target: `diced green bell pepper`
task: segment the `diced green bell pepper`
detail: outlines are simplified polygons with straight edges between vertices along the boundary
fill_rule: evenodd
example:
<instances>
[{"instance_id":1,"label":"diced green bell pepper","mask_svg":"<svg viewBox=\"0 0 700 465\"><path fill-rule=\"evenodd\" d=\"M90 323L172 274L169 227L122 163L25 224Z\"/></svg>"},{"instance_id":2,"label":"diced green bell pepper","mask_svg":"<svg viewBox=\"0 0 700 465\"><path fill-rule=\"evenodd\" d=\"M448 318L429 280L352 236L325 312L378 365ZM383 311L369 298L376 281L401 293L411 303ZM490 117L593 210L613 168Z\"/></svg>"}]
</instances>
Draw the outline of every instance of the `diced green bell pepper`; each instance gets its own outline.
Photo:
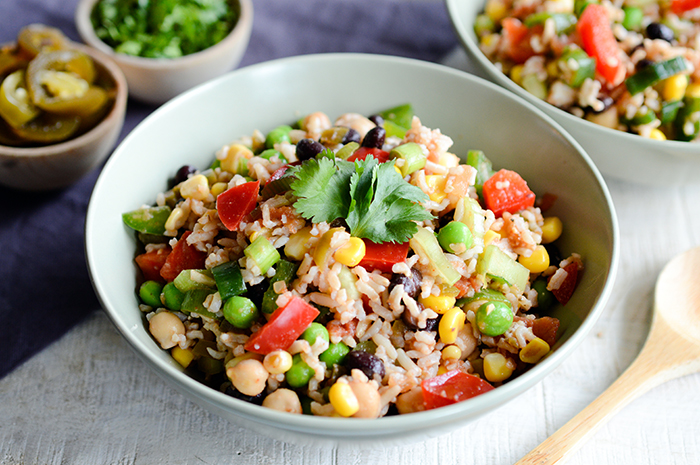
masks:
<instances>
[{"instance_id":1,"label":"diced green bell pepper","mask_svg":"<svg viewBox=\"0 0 700 465\"><path fill-rule=\"evenodd\" d=\"M163 235L165 231L165 224L172 210L169 206L157 206L153 207L145 207L121 214L124 223L131 228L141 233L156 235Z\"/></svg>"}]
</instances>

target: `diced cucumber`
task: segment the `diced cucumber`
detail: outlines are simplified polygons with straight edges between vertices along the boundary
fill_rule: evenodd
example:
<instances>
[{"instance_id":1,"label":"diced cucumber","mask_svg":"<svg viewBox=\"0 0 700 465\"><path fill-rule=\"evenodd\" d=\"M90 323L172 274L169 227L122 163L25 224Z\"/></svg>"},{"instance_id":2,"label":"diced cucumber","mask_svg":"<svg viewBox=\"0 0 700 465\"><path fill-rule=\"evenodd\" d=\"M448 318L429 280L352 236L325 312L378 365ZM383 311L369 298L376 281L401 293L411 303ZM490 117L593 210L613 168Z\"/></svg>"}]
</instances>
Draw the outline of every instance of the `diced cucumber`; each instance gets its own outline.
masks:
<instances>
[{"instance_id":1,"label":"diced cucumber","mask_svg":"<svg viewBox=\"0 0 700 465\"><path fill-rule=\"evenodd\" d=\"M502 279L510 285L518 288L519 290L524 291L528 282L530 273L528 269L513 259L495 245L487 245L477 262L476 273L483 275L488 275Z\"/></svg>"},{"instance_id":2,"label":"diced cucumber","mask_svg":"<svg viewBox=\"0 0 700 465\"><path fill-rule=\"evenodd\" d=\"M356 286L357 278L350 270L347 266L342 266L338 274L338 276L342 289L345 289L348 299L357 300L361 299L361 295Z\"/></svg>"},{"instance_id":3,"label":"diced cucumber","mask_svg":"<svg viewBox=\"0 0 700 465\"><path fill-rule=\"evenodd\" d=\"M475 182L475 187L478 195L481 196L484 182L488 180L493 174L492 162L488 159L483 151L479 150L468 150L466 163L477 170L477 174Z\"/></svg>"},{"instance_id":4,"label":"diced cucumber","mask_svg":"<svg viewBox=\"0 0 700 465\"><path fill-rule=\"evenodd\" d=\"M122 218L124 223L131 228L141 233L156 235L162 235L165 231L165 224L172 210L169 206L158 206L154 207L146 207L142 208L122 214Z\"/></svg>"},{"instance_id":5,"label":"diced cucumber","mask_svg":"<svg viewBox=\"0 0 700 465\"><path fill-rule=\"evenodd\" d=\"M239 265L236 261L231 261L218 265L211 270L222 300L224 301L231 297L243 294L247 289L241 273Z\"/></svg>"},{"instance_id":6,"label":"diced cucumber","mask_svg":"<svg viewBox=\"0 0 700 465\"><path fill-rule=\"evenodd\" d=\"M216 318L216 315L207 310L204 306L204 302L208 296L213 292L211 289L193 289L186 292L180 309L184 314L196 313L199 315L211 318Z\"/></svg>"}]
</instances>

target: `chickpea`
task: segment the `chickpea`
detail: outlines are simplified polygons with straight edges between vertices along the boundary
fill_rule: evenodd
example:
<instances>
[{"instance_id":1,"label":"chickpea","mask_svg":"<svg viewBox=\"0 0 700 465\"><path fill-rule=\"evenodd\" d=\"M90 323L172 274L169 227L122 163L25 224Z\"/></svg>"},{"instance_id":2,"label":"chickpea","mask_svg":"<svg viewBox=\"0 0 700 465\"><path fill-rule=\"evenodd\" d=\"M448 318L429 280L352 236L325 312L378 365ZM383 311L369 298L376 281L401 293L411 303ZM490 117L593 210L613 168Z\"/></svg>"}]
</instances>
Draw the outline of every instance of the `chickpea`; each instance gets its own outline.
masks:
<instances>
[{"instance_id":1,"label":"chickpea","mask_svg":"<svg viewBox=\"0 0 700 465\"><path fill-rule=\"evenodd\" d=\"M185 335L185 328L183 323L177 316L170 312L165 311L156 314L149 320L149 331L163 349L169 349L175 346L180 336Z\"/></svg>"},{"instance_id":2,"label":"chickpea","mask_svg":"<svg viewBox=\"0 0 700 465\"><path fill-rule=\"evenodd\" d=\"M359 402L361 408L352 416L358 418L376 418L379 416L381 409L381 399L377 389L373 383L367 383L353 380L348 383Z\"/></svg>"},{"instance_id":3,"label":"chickpea","mask_svg":"<svg viewBox=\"0 0 700 465\"><path fill-rule=\"evenodd\" d=\"M314 112L305 117L302 123L302 127L306 132L308 137L318 141L322 132L331 127L331 122L328 116L322 112Z\"/></svg>"},{"instance_id":4,"label":"chickpea","mask_svg":"<svg viewBox=\"0 0 700 465\"><path fill-rule=\"evenodd\" d=\"M340 126L349 127L356 130L360 135L363 139L367 133L377 125L364 116L356 113L347 113L342 115L335 121L334 126Z\"/></svg>"},{"instance_id":5,"label":"chickpea","mask_svg":"<svg viewBox=\"0 0 700 465\"><path fill-rule=\"evenodd\" d=\"M398 396L396 402L396 406L400 414L412 413L425 410L423 402L423 396L421 387L417 386L409 391Z\"/></svg>"},{"instance_id":6,"label":"chickpea","mask_svg":"<svg viewBox=\"0 0 700 465\"><path fill-rule=\"evenodd\" d=\"M226 373L235 388L243 394L251 396L255 396L263 392L266 386L269 374L261 361L254 359L246 359L231 367L227 368Z\"/></svg>"},{"instance_id":7,"label":"chickpea","mask_svg":"<svg viewBox=\"0 0 700 465\"><path fill-rule=\"evenodd\" d=\"M280 411L291 413L302 414L302 408L298 395L294 391L285 388L281 388L267 396L263 401L262 405L265 407Z\"/></svg>"}]
</instances>

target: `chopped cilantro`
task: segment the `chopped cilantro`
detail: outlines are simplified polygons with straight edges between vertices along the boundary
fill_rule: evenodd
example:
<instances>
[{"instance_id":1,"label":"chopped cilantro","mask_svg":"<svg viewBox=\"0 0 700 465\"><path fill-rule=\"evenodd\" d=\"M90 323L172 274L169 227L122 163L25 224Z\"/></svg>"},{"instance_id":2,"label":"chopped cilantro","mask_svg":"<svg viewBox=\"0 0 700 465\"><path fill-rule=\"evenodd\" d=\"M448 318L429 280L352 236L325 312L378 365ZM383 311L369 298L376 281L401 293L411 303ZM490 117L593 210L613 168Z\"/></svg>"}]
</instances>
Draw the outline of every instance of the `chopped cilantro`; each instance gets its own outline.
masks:
<instances>
[{"instance_id":1,"label":"chopped cilantro","mask_svg":"<svg viewBox=\"0 0 700 465\"><path fill-rule=\"evenodd\" d=\"M377 243L388 242L406 242L418 230L415 221L431 220L433 216L419 204L429 198L419 188L406 182L395 170L393 161L381 164L371 156L364 160L350 162L338 159L321 158L308 160L294 170L295 181L291 185L292 191L298 199L294 206L303 217L316 223L324 221L330 222L338 218L346 219L351 234L356 237L365 238Z\"/></svg>"}]
</instances>

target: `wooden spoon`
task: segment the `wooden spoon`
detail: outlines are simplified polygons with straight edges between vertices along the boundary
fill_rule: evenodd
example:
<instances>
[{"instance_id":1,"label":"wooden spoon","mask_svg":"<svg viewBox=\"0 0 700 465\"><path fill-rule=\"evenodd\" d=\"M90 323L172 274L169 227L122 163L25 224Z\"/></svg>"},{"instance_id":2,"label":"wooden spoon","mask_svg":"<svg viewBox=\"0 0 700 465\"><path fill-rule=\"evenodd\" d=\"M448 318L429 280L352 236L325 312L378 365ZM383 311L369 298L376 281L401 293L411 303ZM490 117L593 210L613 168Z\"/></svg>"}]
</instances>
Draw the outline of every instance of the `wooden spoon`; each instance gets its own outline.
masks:
<instances>
[{"instance_id":1,"label":"wooden spoon","mask_svg":"<svg viewBox=\"0 0 700 465\"><path fill-rule=\"evenodd\" d=\"M686 251L674 258L664 267L656 283L653 316L649 335L639 355L623 374L606 390L588 406L514 465L543 465L564 462L576 451L609 419L630 402L652 388L672 379L700 371L700 247Z\"/></svg>"}]
</instances>

